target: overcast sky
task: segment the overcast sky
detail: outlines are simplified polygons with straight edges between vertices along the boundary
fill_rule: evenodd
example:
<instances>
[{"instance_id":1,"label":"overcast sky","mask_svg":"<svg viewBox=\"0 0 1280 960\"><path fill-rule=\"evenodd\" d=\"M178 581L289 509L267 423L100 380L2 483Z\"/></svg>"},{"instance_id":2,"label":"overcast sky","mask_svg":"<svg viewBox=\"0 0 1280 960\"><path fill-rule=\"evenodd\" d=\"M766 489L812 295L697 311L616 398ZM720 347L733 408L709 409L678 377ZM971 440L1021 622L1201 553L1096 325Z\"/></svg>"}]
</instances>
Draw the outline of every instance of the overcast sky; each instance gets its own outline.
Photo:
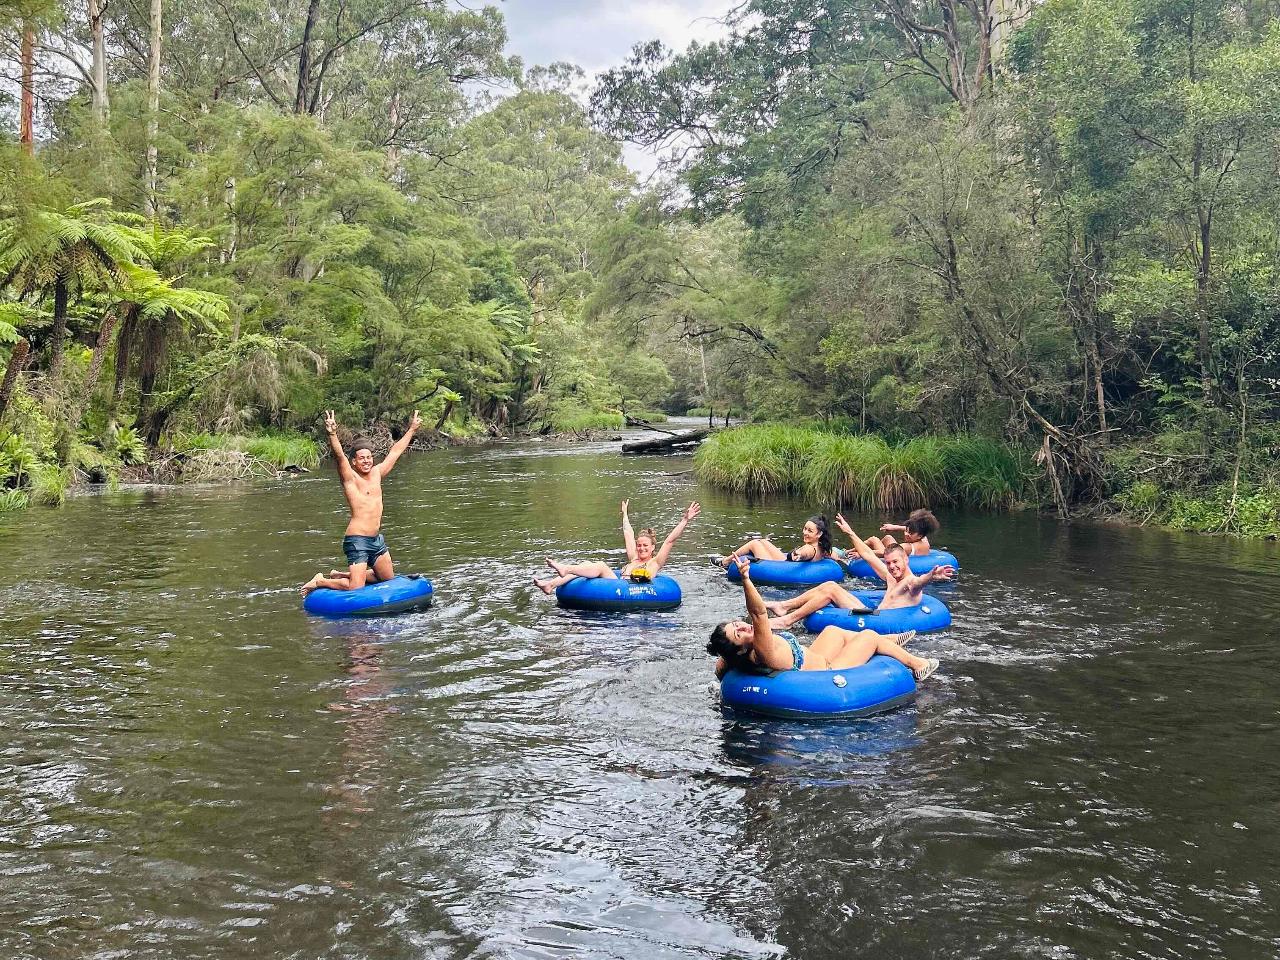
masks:
<instances>
[{"instance_id":1,"label":"overcast sky","mask_svg":"<svg viewBox=\"0 0 1280 960\"><path fill-rule=\"evenodd\" d=\"M705 41L722 35L723 29L717 20L731 7L731 0L502 0L497 5L506 18L510 49L529 65L565 61L576 63L591 75L620 63L635 44L656 38L679 50L693 40Z\"/></svg>"},{"instance_id":2,"label":"overcast sky","mask_svg":"<svg viewBox=\"0 0 1280 960\"><path fill-rule=\"evenodd\" d=\"M725 31L719 20L734 4L733 0L502 0L496 3L507 21L508 51L523 58L526 67L560 61L573 62L592 76L622 62L635 44L657 39L677 50L683 50L692 40L707 41L721 37ZM645 176L653 169L654 159L627 145L625 153L628 164Z\"/></svg>"}]
</instances>

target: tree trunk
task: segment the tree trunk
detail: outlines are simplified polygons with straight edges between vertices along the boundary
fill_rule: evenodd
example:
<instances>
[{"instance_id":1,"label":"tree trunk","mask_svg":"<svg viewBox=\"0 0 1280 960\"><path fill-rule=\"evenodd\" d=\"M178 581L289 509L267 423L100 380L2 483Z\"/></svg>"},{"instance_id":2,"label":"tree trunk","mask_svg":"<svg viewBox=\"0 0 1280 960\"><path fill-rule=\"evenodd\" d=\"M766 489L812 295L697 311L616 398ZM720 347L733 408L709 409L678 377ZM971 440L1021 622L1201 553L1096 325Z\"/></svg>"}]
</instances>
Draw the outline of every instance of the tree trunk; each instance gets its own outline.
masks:
<instances>
[{"instance_id":1,"label":"tree trunk","mask_svg":"<svg viewBox=\"0 0 1280 960\"><path fill-rule=\"evenodd\" d=\"M305 26L300 47L297 85L294 112L299 115L307 112L308 104L308 93L310 82L311 56L310 41L318 16L319 0L310 0Z\"/></svg>"},{"instance_id":2,"label":"tree trunk","mask_svg":"<svg viewBox=\"0 0 1280 960\"><path fill-rule=\"evenodd\" d=\"M437 433L441 432L456 403L452 400L447 400L443 412L437 421L433 429Z\"/></svg>"},{"instance_id":3,"label":"tree trunk","mask_svg":"<svg viewBox=\"0 0 1280 960\"><path fill-rule=\"evenodd\" d=\"M88 18L91 31L92 62L91 71L92 93L92 106L95 117L100 127L105 125L109 112L109 100L107 87L106 68L105 36L102 22L103 10L100 0L88 0Z\"/></svg>"},{"instance_id":4,"label":"tree trunk","mask_svg":"<svg viewBox=\"0 0 1280 960\"><path fill-rule=\"evenodd\" d=\"M66 337L67 319L67 311L69 292L65 278L61 275L55 280L53 321L50 336L50 348L49 375L51 383L56 386L60 378L63 359L63 349Z\"/></svg>"},{"instance_id":5,"label":"tree trunk","mask_svg":"<svg viewBox=\"0 0 1280 960\"><path fill-rule=\"evenodd\" d=\"M238 220L236 212L237 190L237 182L235 176L228 176L224 184L224 203L230 221L226 246L221 250L220 263L235 263L238 245Z\"/></svg>"},{"instance_id":6,"label":"tree trunk","mask_svg":"<svg viewBox=\"0 0 1280 960\"><path fill-rule=\"evenodd\" d=\"M0 384L0 421L2 421L6 410L16 386L18 374L24 369L30 353L30 342L26 339L21 337L14 345L5 372L3 380Z\"/></svg>"},{"instance_id":7,"label":"tree trunk","mask_svg":"<svg viewBox=\"0 0 1280 960\"><path fill-rule=\"evenodd\" d=\"M120 326L117 338L117 347L115 363L114 380L111 398L111 416L114 421L116 408L122 396L131 357L131 351L136 328L137 307L133 307L129 310Z\"/></svg>"},{"instance_id":8,"label":"tree trunk","mask_svg":"<svg viewBox=\"0 0 1280 960\"><path fill-rule=\"evenodd\" d=\"M120 309L112 308L105 313L102 319L99 333L82 389L73 404L73 415L69 419L73 430L79 428L79 422L97 387L106 355L117 327L120 323Z\"/></svg>"},{"instance_id":9,"label":"tree trunk","mask_svg":"<svg viewBox=\"0 0 1280 960\"><path fill-rule=\"evenodd\" d=\"M139 363L139 386L140 390L138 424L145 424L151 417L154 399L154 391L166 345L168 329L168 317L158 321L153 320L143 326Z\"/></svg>"},{"instance_id":10,"label":"tree trunk","mask_svg":"<svg viewBox=\"0 0 1280 960\"><path fill-rule=\"evenodd\" d=\"M64 429L59 436L56 448L57 459L60 466L66 466L70 463L72 444L79 428L80 422L97 386L105 356L115 329L120 319L118 309L109 309L102 319L100 330L83 387L71 401Z\"/></svg>"},{"instance_id":11,"label":"tree trunk","mask_svg":"<svg viewBox=\"0 0 1280 960\"><path fill-rule=\"evenodd\" d=\"M1084 354L1084 380L1082 394L1082 414L1091 404L1094 408L1099 430L1100 443L1107 444L1107 417L1104 384L1102 323L1097 306L1097 292L1104 267L1100 244L1087 232L1073 243L1068 264L1070 304L1079 344Z\"/></svg>"},{"instance_id":12,"label":"tree trunk","mask_svg":"<svg viewBox=\"0 0 1280 960\"><path fill-rule=\"evenodd\" d=\"M1203 402L1208 406L1211 402L1211 378L1210 369L1211 345L1209 307L1209 293L1211 262L1211 218L1203 209L1199 213L1199 244L1196 281L1196 302L1199 346L1198 351Z\"/></svg>"},{"instance_id":13,"label":"tree trunk","mask_svg":"<svg viewBox=\"0 0 1280 960\"><path fill-rule=\"evenodd\" d=\"M33 154L34 144L34 30L30 23L24 21L21 45L21 92L19 140L25 152L29 155Z\"/></svg>"},{"instance_id":14,"label":"tree trunk","mask_svg":"<svg viewBox=\"0 0 1280 960\"><path fill-rule=\"evenodd\" d=\"M387 162L389 170L393 175L399 164L400 152L395 139L399 136L400 110L400 93L398 89L391 96L389 118L391 140L387 145Z\"/></svg>"},{"instance_id":15,"label":"tree trunk","mask_svg":"<svg viewBox=\"0 0 1280 960\"><path fill-rule=\"evenodd\" d=\"M151 0L151 29L148 77L148 110L146 156L146 185L145 214L153 218L157 215L158 163L158 125L161 45L162 31L162 0Z\"/></svg>"},{"instance_id":16,"label":"tree trunk","mask_svg":"<svg viewBox=\"0 0 1280 960\"><path fill-rule=\"evenodd\" d=\"M674 450L680 447L699 443L710 434L711 429L698 429L653 439L629 442L622 444L622 453L628 453L666 452Z\"/></svg>"},{"instance_id":17,"label":"tree trunk","mask_svg":"<svg viewBox=\"0 0 1280 960\"><path fill-rule=\"evenodd\" d=\"M1101 353L1099 348L1096 330L1090 332L1089 343L1089 351L1092 363L1093 383L1099 430L1099 442L1104 445L1108 443L1108 431Z\"/></svg>"}]
</instances>

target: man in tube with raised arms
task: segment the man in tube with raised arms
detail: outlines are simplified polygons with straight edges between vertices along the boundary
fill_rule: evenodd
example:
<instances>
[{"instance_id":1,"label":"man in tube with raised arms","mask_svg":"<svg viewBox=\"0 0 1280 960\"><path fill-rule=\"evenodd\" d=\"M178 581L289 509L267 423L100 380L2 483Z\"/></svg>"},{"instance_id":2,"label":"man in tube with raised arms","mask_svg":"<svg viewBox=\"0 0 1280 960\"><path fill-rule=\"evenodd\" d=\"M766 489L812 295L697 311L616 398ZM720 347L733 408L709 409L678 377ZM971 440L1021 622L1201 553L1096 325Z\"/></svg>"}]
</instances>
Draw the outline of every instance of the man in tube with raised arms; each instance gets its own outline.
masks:
<instances>
[{"instance_id":1,"label":"man in tube with raised arms","mask_svg":"<svg viewBox=\"0 0 1280 960\"><path fill-rule=\"evenodd\" d=\"M390 580L394 575L392 559L380 529L383 512L382 481L409 446L422 421L416 409L405 434L392 446L382 463L374 464L372 445L361 437L353 441L351 458L347 457L337 436L337 424L334 410L325 412L325 429L351 514L342 545L349 565L347 572L333 570L327 577L319 572L301 588L304 595L318 588L345 590L360 589L368 583Z\"/></svg>"}]
</instances>

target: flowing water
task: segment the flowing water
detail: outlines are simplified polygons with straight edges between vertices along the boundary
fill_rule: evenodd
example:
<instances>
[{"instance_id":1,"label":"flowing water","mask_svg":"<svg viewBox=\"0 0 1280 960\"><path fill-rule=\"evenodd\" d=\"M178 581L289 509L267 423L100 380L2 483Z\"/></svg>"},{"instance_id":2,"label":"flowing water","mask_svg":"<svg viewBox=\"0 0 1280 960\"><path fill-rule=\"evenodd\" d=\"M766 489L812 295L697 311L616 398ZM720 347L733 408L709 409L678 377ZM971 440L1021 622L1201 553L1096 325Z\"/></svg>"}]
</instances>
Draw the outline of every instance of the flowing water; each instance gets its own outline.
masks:
<instances>
[{"instance_id":1,"label":"flowing water","mask_svg":"<svg viewBox=\"0 0 1280 960\"><path fill-rule=\"evenodd\" d=\"M827 957L1275 957L1280 950L1279 578L1276 546L1012 516L945 515L938 542L962 559L959 582L939 588L956 616L952 629L916 641L944 665L910 706L872 719L824 725L722 714L703 645L713 624L741 613L741 595L703 559L759 531L792 542L808 508L796 500L755 504L697 487L688 457L621 458L614 444L561 446L549 441L409 455L386 485L388 540L399 568L431 575L439 601L431 611L375 621L323 622L302 615L296 584L336 563L345 514L337 481L324 469L301 479L221 488L127 489L0 518L6 565L0 585L0 957L83 958ZM691 498L705 506L667 568L683 585L686 602L674 613L606 617L565 612L528 585L544 556L619 559L618 500L629 495L637 523L667 530Z\"/></svg>"}]
</instances>

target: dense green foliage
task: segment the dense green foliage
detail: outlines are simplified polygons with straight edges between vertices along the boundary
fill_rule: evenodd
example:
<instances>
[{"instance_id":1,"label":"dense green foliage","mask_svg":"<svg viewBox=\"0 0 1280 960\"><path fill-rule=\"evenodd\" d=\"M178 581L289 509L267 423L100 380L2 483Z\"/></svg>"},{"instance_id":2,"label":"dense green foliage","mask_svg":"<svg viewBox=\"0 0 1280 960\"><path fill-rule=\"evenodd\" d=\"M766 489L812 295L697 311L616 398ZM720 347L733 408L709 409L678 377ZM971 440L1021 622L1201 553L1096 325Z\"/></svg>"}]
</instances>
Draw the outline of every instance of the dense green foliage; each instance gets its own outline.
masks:
<instances>
[{"instance_id":1,"label":"dense green foliage","mask_svg":"<svg viewBox=\"0 0 1280 960\"><path fill-rule=\"evenodd\" d=\"M1044 481L1038 488L1063 514L1111 502L1133 515L1208 530L1275 533L1280 435L1275 416L1280 355L1280 38L1274 3L1218 0L1050 0L1035 4L957 0L750 0L736 8L729 38L677 54L650 43L602 80L592 104L605 130L671 150L693 213L668 226L640 216L611 248L610 269L594 306L629 323L658 315L715 347L752 412L775 418L808 414L852 419L856 430L901 435L976 433L1032 444ZM754 469L773 477L782 468L765 457Z\"/></svg>"},{"instance_id":2,"label":"dense green foliage","mask_svg":"<svg viewBox=\"0 0 1280 960\"><path fill-rule=\"evenodd\" d=\"M147 5L104 5L105 99L87 70L79 83L38 82L37 135L30 157L13 138L0 143L0 355L15 376L0 400L0 447L21 454L0 461L0 488L21 489L52 502L57 478L113 476L140 462L197 477L312 461L296 434L313 434L322 410L334 409L346 425L403 424L416 406L429 429L457 438L492 432L620 428L624 410L654 408L669 400L674 383L667 359L619 338L583 313L599 282L601 247L631 201L635 184L616 143L594 129L568 91L581 74L567 65L526 71L504 53L503 19L492 7L470 12L439 0L401 5L311 3L279 11L262 4L195 3L163 4L164 28L154 48ZM23 10L43 39L66 37L90 50L95 38L81 6ZM149 107L148 58L159 56L158 107ZM688 345L664 344L663 351L687 366Z\"/></svg>"},{"instance_id":3,"label":"dense green foliage","mask_svg":"<svg viewBox=\"0 0 1280 960\"><path fill-rule=\"evenodd\" d=\"M758 419L843 423L847 435L792 475L788 449L724 439L725 483L745 489L792 488L866 504L910 500L945 483L936 500L1000 506L1033 495L1065 514L1104 506L1194 529L1266 534L1279 528L1280 225L1280 24L1269 0L750 0L730 8L726 38L677 53L648 42L597 82L588 113L569 92L582 76L572 65L526 70L506 53L501 13L430 0L403 5L317 1L285 8L197 0L164 8L164 29L154 35L145 5L67 6L34 2L13 13L46 40L40 55L35 149L0 142L0 352L10 374L0 392L0 487L52 502L75 474L103 475L199 449L190 462L277 463L238 437L309 435L327 407L348 423L401 425L416 406L430 428L450 436L617 426L636 411L728 410ZM620 160L621 138L668 152L666 183L641 192ZM1035 486L1003 459L1004 440L1033 452ZM988 448L937 440L992 437Z\"/></svg>"}]
</instances>

